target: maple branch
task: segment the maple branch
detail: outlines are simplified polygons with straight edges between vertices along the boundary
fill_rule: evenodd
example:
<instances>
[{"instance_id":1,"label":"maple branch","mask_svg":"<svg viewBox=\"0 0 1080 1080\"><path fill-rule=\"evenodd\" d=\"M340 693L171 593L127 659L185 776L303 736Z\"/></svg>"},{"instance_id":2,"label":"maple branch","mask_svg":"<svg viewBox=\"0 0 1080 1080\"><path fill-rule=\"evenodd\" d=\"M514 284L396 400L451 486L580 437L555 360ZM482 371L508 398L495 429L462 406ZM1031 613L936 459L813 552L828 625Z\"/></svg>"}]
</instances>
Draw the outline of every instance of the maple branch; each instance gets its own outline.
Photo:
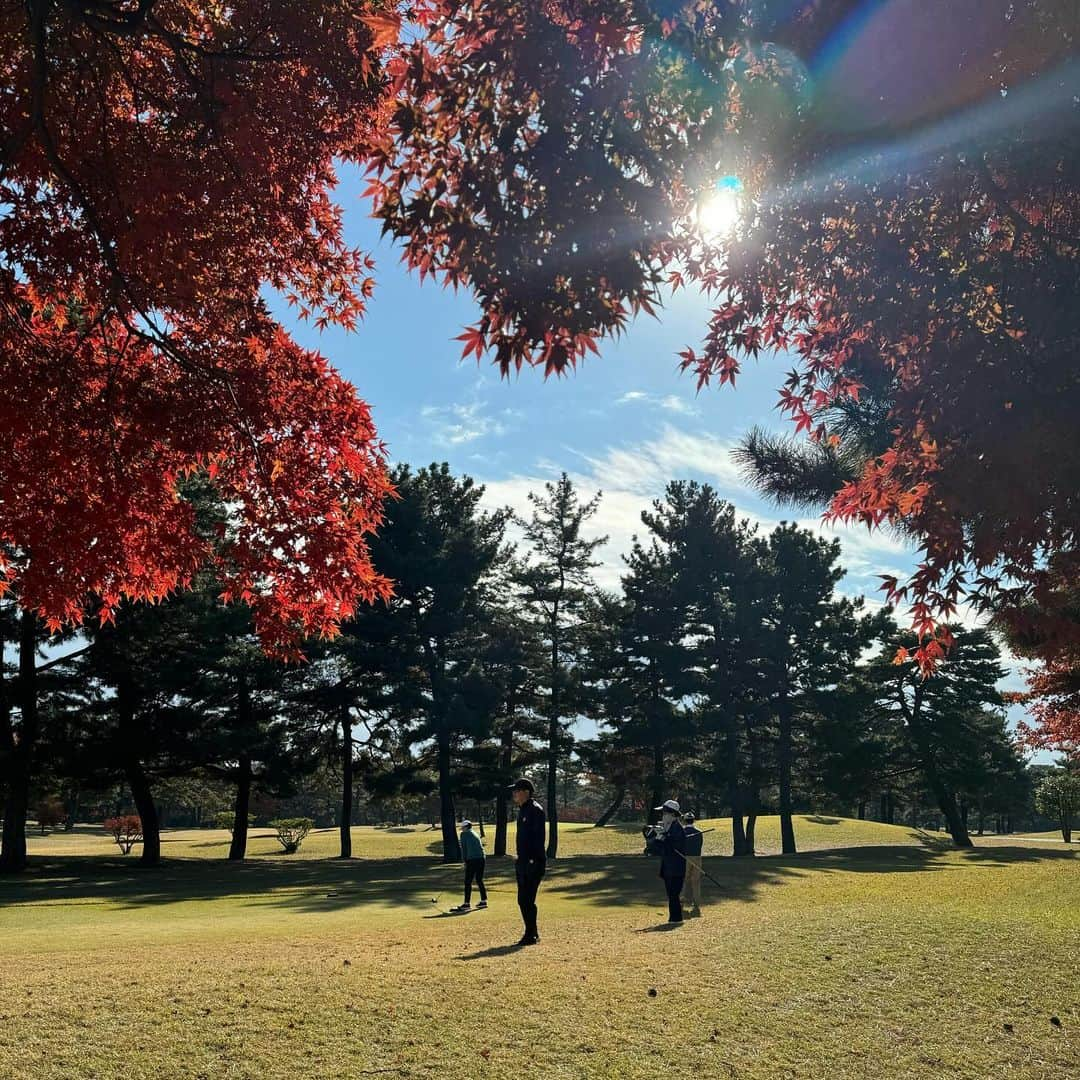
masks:
<instances>
[{"instance_id":1,"label":"maple branch","mask_svg":"<svg viewBox=\"0 0 1080 1080\"><path fill-rule=\"evenodd\" d=\"M118 11L115 4L105 0L67 0L65 5L74 16L93 28L109 34L117 34L125 36L134 36L142 32L156 0L139 0L138 8L132 11Z\"/></svg>"},{"instance_id":2,"label":"maple branch","mask_svg":"<svg viewBox=\"0 0 1080 1080\"><path fill-rule=\"evenodd\" d=\"M1040 225L1033 223L1012 205L1007 191L996 183L984 156L980 156L975 159L975 169L983 183L987 193L998 210L1007 216L1019 235L1027 234L1039 239L1056 255L1063 258L1070 258L1075 252L1075 248L1068 245L1061 245L1060 249L1046 229Z\"/></svg>"}]
</instances>

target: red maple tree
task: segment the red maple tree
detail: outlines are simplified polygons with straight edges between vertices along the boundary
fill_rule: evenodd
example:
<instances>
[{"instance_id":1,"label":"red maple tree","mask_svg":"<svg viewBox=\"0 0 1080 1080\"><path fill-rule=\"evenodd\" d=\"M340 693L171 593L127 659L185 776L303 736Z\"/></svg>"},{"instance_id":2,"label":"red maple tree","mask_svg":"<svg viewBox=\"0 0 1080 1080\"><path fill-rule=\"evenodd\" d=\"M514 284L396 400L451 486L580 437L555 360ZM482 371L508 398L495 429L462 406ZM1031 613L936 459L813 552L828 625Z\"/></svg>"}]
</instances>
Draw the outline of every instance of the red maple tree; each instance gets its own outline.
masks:
<instances>
[{"instance_id":1,"label":"red maple tree","mask_svg":"<svg viewBox=\"0 0 1080 1080\"><path fill-rule=\"evenodd\" d=\"M1080 8L1070 0L957 0L946 7L905 5L870 19L855 0L808 0L805 4L697 0L421 0L415 7L427 30L391 63L398 99L385 142L374 154L372 189L378 212L420 273L473 288L482 307L480 321L463 334L466 355L488 351L504 371L530 363L558 373L582 358L598 339L622 332L631 314L658 308L664 286L696 285L715 302L703 346L681 354L700 384L734 382L745 360L774 351L795 361L780 406L821 446L843 445L851 430L830 423L845 401L857 402L868 378L880 396L884 447L865 454L856 476L839 486L829 517L872 527L895 525L916 538L923 548L922 563L908 582L885 581L889 600L909 603L921 642L915 658L929 669L949 645L947 622L963 600L998 615L1031 608L1045 588L1046 560L1077 549L1080 456L1076 452L1080 109L1074 96ZM703 235L695 209L719 180L737 182L740 218L721 240ZM941 85L924 94L914 73L931 45L937 67L922 72ZM812 66L842 46L862 56L845 57L835 72ZM1080 642L1080 621L1057 629ZM873 96L859 97L861 73Z\"/></svg>"},{"instance_id":2,"label":"red maple tree","mask_svg":"<svg viewBox=\"0 0 1080 1080\"><path fill-rule=\"evenodd\" d=\"M346 245L334 196L334 160L362 160L382 119L387 87L380 57L397 22L387 4L349 0L284 5L267 0L208 5L182 0L121 0L76 4L32 0L0 12L0 130L0 373L0 585L53 625L79 619L89 596L101 597L105 618L122 597L155 598L186 582L200 562L216 559L231 596L252 604L259 631L270 650L291 655L303 635L329 632L358 602L386 594L389 584L371 566L365 542L389 490L383 455L368 408L319 355L300 348L270 316L259 291L267 284L287 296L304 318L353 328L371 290L370 259ZM206 472L233 513L234 523L222 541L199 534L190 506L177 496L177 482L194 469Z\"/></svg>"}]
</instances>

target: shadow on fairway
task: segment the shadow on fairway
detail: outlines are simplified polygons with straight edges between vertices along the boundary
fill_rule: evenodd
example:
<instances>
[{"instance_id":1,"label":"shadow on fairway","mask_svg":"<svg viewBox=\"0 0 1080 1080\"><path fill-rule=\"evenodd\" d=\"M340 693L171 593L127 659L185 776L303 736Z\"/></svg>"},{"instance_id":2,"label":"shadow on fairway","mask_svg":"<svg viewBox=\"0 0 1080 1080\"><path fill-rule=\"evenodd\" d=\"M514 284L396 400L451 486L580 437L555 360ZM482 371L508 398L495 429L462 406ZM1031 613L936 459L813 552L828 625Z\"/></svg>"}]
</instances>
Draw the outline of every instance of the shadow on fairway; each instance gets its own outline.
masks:
<instances>
[{"instance_id":1,"label":"shadow on fairway","mask_svg":"<svg viewBox=\"0 0 1080 1080\"><path fill-rule=\"evenodd\" d=\"M469 961L479 959L499 957L511 955L524 950L526 946L515 943L509 945L497 946L491 947L471 953L459 955L453 959L460 961Z\"/></svg>"},{"instance_id":2,"label":"shadow on fairway","mask_svg":"<svg viewBox=\"0 0 1080 1080\"><path fill-rule=\"evenodd\" d=\"M667 922L656 925L642 928L633 931L636 933L648 933L669 932L677 930L682 928L684 924L681 922Z\"/></svg>"},{"instance_id":3,"label":"shadow on fairway","mask_svg":"<svg viewBox=\"0 0 1080 1080\"><path fill-rule=\"evenodd\" d=\"M193 901L238 900L252 906L315 913L372 905L393 905L431 918L431 896L460 886L462 867L419 856L378 860L306 859L284 855L238 863L209 859L166 859L159 868L144 868L132 859L83 856L34 857L26 874L0 878L0 910L17 905L69 905L108 904L122 909ZM810 872L881 873L953 872L970 865L993 865L1077 858L1076 848L995 844L956 853L935 839L921 847L868 847L812 851L798 855L749 858L707 857L703 867L718 883L709 885L713 898L751 902L761 891L794 880ZM541 893L560 894L586 905L628 906L662 902L663 894L655 860L640 855L581 855L551 862ZM515 886L512 860L488 859L488 887L512 897Z\"/></svg>"},{"instance_id":4,"label":"shadow on fairway","mask_svg":"<svg viewBox=\"0 0 1080 1080\"><path fill-rule=\"evenodd\" d=\"M797 855L745 857L705 857L702 867L716 881L706 883L713 899L751 901L764 889L781 885L812 872L837 872L878 874L962 871L964 865L1001 865L1072 857L1067 849L1030 846L988 846L959 852L935 838L918 847L871 846L811 851ZM605 906L628 906L645 902L662 903L664 895L655 860L644 856L582 856L551 865L542 891L565 893L579 900Z\"/></svg>"}]
</instances>

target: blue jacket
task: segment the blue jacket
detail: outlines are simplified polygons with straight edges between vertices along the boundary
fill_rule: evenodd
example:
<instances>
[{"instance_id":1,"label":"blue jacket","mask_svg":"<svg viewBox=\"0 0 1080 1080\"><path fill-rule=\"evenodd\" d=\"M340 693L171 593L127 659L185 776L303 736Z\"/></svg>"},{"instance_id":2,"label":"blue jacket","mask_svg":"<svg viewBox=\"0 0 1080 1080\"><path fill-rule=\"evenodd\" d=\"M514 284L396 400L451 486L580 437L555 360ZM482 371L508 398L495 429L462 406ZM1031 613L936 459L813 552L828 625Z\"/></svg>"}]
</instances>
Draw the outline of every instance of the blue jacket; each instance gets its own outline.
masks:
<instances>
[{"instance_id":1,"label":"blue jacket","mask_svg":"<svg viewBox=\"0 0 1080 1080\"><path fill-rule=\"evenodd\" d=\"M485 860L485 853L481 840L472 829L462 830L460 835L463 859L467 861L474 859Z\"/></svg>"}]
</instances>

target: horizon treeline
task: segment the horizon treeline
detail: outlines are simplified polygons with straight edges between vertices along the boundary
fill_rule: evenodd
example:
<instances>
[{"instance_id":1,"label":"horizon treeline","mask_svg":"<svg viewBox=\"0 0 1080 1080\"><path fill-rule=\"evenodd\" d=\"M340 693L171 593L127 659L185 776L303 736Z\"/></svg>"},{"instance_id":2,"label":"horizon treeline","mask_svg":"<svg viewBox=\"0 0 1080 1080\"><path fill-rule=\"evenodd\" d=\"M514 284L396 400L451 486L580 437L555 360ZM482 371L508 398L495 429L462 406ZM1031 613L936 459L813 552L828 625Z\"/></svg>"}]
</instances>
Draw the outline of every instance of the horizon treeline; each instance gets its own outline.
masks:
<instances>
[{"instance_id":1,"label":"horizon treeline","mask_svg":"<svg viewBox=\"0 0 1080 1080\"><path fill-rule=\"evenodd\" d=\"M600 588L594 574L604 540L591 527L602 495L580 493L566 473L530 496L526 515L487 506L481 484L436 464L392 470L397 493L370 548L374 567L395 581L392 598L359 608L335 639L308 642L305 662L287 665L267 657L258 643L247 606L222 603L220 585L210 570L159 604L123 603L112 620L89 619L80 635L59 639L9 598L0 604L4 825L0 865L15 870L26 864L26 822L54 823L133 809L142 821L144 864L161 860L161 806L198 808L193 819L232 828L231 859L243 859L252 821L283 807L337 818L343 857L353 855L350 826L358 821L427 820L441 828L443 857L458 860L458 815L486 817L494 827L494 854L507 851L508 783L523 772L533 777L550 819L549 855L558 855L560 811L604 825L621 814L647 819L650 808L672 795L702 814L730 814L734 855L753 855L758 815L779 813L784 852L795 852L794 813L833 812L918 824L940 820L958 846L970 845L970 834L1031 813L1033 780L1044 768L1029 768L1008 729L998 684L1004 675L999 647L989 632L954 627L956 645L932 679L893 661L898 649L916 644L890 615L843 594L840 544L790 523L761 531L706 484L675 479L643 515L615 591ZM184 488L208 534L229 539L229 509L196 477Z\"/></svg>"}]
</instances>

